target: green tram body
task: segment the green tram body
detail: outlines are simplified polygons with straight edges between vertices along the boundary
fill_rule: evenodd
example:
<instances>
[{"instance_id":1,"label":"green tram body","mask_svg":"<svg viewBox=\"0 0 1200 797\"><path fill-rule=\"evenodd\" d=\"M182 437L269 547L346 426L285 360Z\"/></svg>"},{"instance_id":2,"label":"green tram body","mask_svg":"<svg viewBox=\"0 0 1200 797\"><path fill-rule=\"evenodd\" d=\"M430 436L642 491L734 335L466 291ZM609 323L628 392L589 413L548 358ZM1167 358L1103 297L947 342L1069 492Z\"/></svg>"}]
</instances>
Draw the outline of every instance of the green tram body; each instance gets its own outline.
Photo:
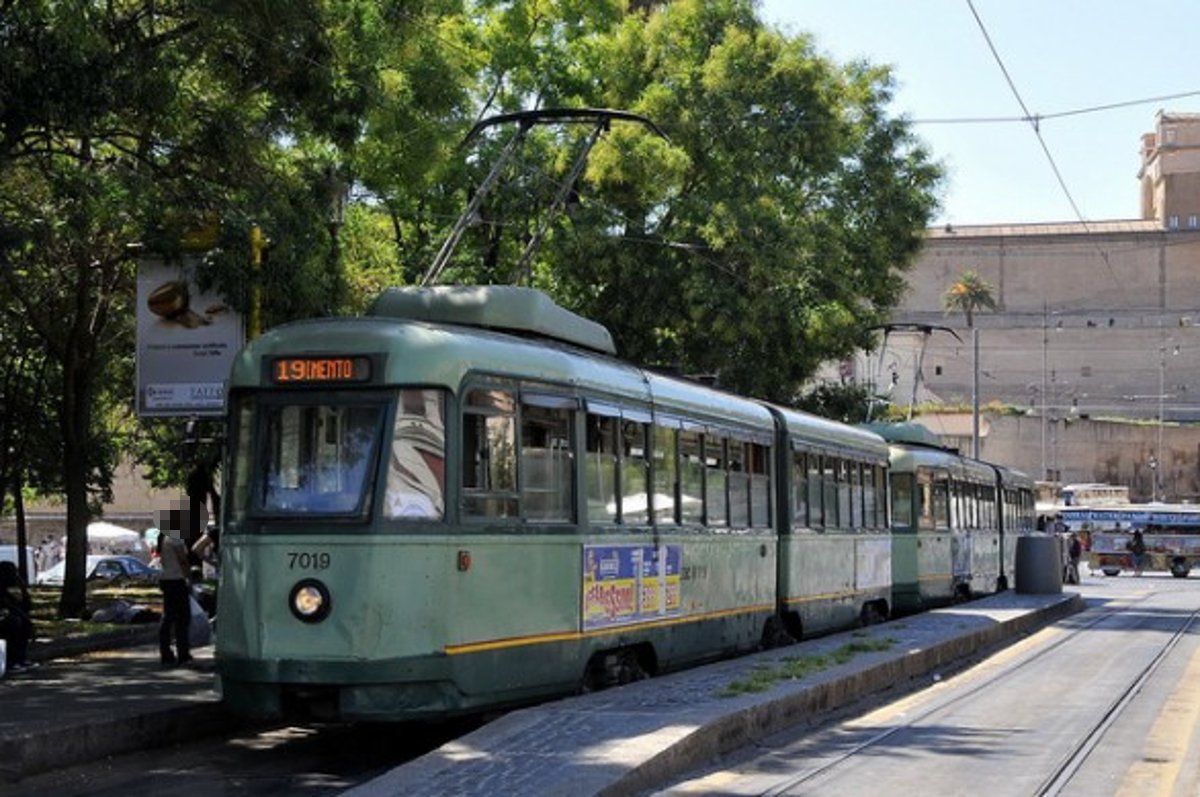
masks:
<instances>
[{"instance_id":1,"label":"green tram body","mask_svg":"<svg viewBox=\"0 0 1200 797\"><path fill-rule=\"evenodd\" d=\"M875 434L633 367L614 358L607 330L556 307L535 290L493 287L389 290L364 318L309 321L277 327L246 346L233 365L229 394L230 458L223 535L216 659L219 691L229 707L249 715L381 720L428 718L512 706L748 651L782 636L820 633L888 615L895 561L886 520L887 444Z\"/></svg>"},{"instance_id":2,"label":"green tram body","mask_svg":"<svg viewBox=\"0 0 1200 797\"><path fill-rule=\"evenodd\" d=\"M890 443L890 484L892 515L893 609L899 614L917 612L1006 588L1015 563L1015 537L1033 531L1033 481L1022 473L963 456L936 444L936 438L917 425L874 426Z\"/></svg>"}]
</instances>

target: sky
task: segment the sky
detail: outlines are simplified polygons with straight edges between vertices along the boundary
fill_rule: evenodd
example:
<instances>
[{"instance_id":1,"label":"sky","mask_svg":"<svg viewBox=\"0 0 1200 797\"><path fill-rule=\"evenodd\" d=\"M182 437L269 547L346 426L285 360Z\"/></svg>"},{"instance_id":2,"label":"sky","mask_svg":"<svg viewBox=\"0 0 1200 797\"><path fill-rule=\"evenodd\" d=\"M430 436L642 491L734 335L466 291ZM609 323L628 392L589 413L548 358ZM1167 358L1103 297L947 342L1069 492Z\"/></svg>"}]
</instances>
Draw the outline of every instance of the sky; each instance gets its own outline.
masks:
<instances>
[{"instance_id":1,"label":"sky","mask_svg":"<svg viewBox=\"0 0 1200 797\"><path fill-rule=\"evenodd\" d=\"M840 63L856 60L891 66L898 87L890 110L915 122L913 129L947 170L941 209L933 223L958 225L1139 219L1140 135L1153 131L1158 111L1200 113L1200 1L1164 0L1154 3L1120 0L761 0L761 17L791 35L811 33L817 51ZM972 12L972 4L1028 113L1043 117L1037 125L1046 151L1029 122L937 123L933 120L1013 118L1026 115ZM1127 107L1051 117L1056 114L1127 103Z\"/></svg>"}]
</instances>

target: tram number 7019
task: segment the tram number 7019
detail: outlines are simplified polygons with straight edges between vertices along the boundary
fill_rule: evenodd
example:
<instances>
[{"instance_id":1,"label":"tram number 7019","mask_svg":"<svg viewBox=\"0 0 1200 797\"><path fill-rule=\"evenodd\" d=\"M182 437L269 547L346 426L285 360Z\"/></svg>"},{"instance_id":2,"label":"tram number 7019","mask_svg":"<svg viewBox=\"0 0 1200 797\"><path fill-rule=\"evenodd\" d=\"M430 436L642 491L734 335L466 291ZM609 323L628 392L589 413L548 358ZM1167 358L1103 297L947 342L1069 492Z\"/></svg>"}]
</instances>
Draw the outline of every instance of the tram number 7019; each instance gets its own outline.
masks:
<instances>
[{"instance_id":1,"label":"tram number 7019","mask_svg":"<svg viewBox=\"0 0 1200 797\"><path fill-rule=\"evenodd\" d=\"M331 564L331 555L327 552L306 552L288 551L288 569L314 570L318 571L328 569Z\"/></svg>"}]
</instances>

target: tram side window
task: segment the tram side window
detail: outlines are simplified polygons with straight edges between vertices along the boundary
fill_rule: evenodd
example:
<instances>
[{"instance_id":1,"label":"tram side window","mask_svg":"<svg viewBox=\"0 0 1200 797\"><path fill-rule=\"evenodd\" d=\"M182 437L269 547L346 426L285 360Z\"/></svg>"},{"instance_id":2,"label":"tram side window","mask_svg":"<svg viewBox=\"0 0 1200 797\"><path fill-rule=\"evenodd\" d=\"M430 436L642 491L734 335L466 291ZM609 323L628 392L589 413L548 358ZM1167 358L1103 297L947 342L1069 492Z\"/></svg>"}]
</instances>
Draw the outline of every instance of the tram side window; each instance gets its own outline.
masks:
<instances>
[{"instance_id":1,"label":"tram side window","mask_svg":"<svg viewBox=\"0 0 1200 797\"><path fill-rule=\"evenodd\" d=\"M808 466L808 500L810 528L821 528L825 525L823 476L822 455L810 454L807 456Z\"/></svg>"},{"instance_id":2,"label":"tram side window","mask_svg":"<svg viewBox=\"0 0 1200 797\"><path fill-rule=\"evenodd\" d=\"M649 522L648 499L648 457L646 425L639 421L629 420L621 420L621 484L622 508L621 517L623 522L631 524L638 523L644 524Z\"/></svg>"},{"instance_id":3,"label":"tram side window","mask_svg":"<svg viewBox=\"0 0 1200 797\"><path fill-rule=\"evenodd\" d=\"M851 509L852 504L851 483L851 463L845 460L839 460L836 469L838 501L838 518L840 527L849 528L853 525Z\"/></svg>"},{"instance_id":4,"label":"tram side window","mask_svg":"<svg viewBox=\"0 0 1200 797\"><path fill-rule=\"evenodd\" d=\"M932 507L934 527L938 529L945 530L949 528L949 477L944 474L940 474L934 479L932 495Z\"/></svg>"},{"instance_id":5,"label":"tram side window","mask_svg":"<svg viewBox=\"0 0 1200 797\"><path fill-rule=\"evenodd\" d=\"M618 420L613 417L588 414L586 425L586 466L588 517L592 520L615 522L618 516L617 471L618 460L616 439Z\"/></svg>"},{"instance_id":6,"label":"tram side window","mask_svg":"<svg viewBox=\"0 0 1200 797\"><path fill-rule=\"evenodd\" d=\"M661 525L672 525L677 523L676 505L677 467L676 429L660 425L653 425L654 438L652 475L654 487L652 493L654 522Z\"/></svg>"},{"instance_id":7,"label":"tram side window","mask_svg":"<svg viewBox=\"0 0 1200 797\"><path fill-rule=\"evenodd\" d=\"M863 464L862 469L863 498L864 510L864 525L868 528L875 528L879 527L877 514L878 506L878 495L876 489L876 481L875 466Z\"/></svg>"},{"instance_id":8,"label":"tram side window","mask_svg":"<svg viewBox=\"0 0 1200 797\"><path fill-rule=\"evenodd\" d=\"M881 529L888 528L887 473L883 466L875 465L873 469L876 497L876 516L875 527Z\"/></svg>"},{"instance_id":9,"label":"tram side window","mask_svg":"<svg viewBox=\"0 0 1200 797\"><path fill-rule=\"evenodd\" d=\"M521 404L521 498L523 516L530 521L573 521L574 495L572 488L572 477L571 410L566 407L552 407Z\"/></svg>"},{"instance_id":10,"label":"tram side window","mask_svg":"<svg viewBox=\"0 0 1200 797\"><path fill-rule=\"evenodd\" d=\"M231 520L238 521L243 520L250 501L251 478L250 471L254 436L253 417L253 403L249 396L239 396L234 403L234 417L236 425L236 444L230 486L233 498Z\"/></svg>"},{"instance_id":11,"label":"tram side window","mask_svg":"<svg viewBox=\"0 0 1200 797\"><path fill-rule=\"evenodd\" d=\"M476 389L469 392L463 414L463 450L462 475L464 512L468 515L491 517L515 517L517 513L515 398L511 392L500 390Z\"/></svg>"},{"instance_id":12,"label":"tram side window","mask_svg":"<svg viewBox=\"0 0 1200 797\"><path fill-rule=\"evenodd\" d=\"M723 437L707 434L703 439L704 449L706 503L706 525L713 527L728 526L727 471L726 465L728 441Z\"/></svg>"},{"instance_id":13,"label":"tram side window","mask_svg":"<svg viewBox=\"0 0 1200 797\"><path fill-rule=\"evenodd\" d=\"M917 472L917 527L923 530L931 530L935 528L935 504L933 496L933 474L923 470Z\"/></svg>"},{"instance_id":14,"label":"tram side window","mask_svg":"<svg viewBox=\"0 0 1200 797\"><path fill-rule=\"evenodd\" d=\"M848 462L851 506L851 524L853 528L860 529L864 527L863 514L863 491L861 467L858 462Z\"/></svg>"},{"instance_id":15,"label":"tram side window","mask_svg":"<svg viewBox=\"0 0 1200 797\"><path fill-rule=\"evenodd\" d=\"M747 470L747 443L741 440L731 439L729 443L729 511L730 525L735 528L744 528L749 525L750 493L750 479Z\"/></svg>"},{"instance_id":16,"label":"tram side window","mask_svg":"<svg viewBox=\"0 0 1200 797\"><path fill-rule=\"evenodd\" d=\"M983 512L982 521L983 528L995 529L997 525L996 500L996 491L993 486L988 485L981 487L981 507Z\"/></svg>"},{"instance_id":17,"label":"tram side window","mask_svg":"<svg viewBox=\"0 0 1200 797\"><path fill-rule=\"evenodd\" d=\"M950 515L949 528L970 528L970 518L967 509L967 502L966 491L970 488L967 484L952 480L948 482L950 493Z\"/></svg>"},{"instance_id":18,"label":"tram side window","mask_svg":"<svg viewBox=\"0 0 1200 797\"><path fill-rule=\"evenodd\" d=\"M826 455L822 460L822 482L824 491L825 523L826 528L840 528L842 521L839 503L839 488L838 479L841 469L841 460Z\"/></svg>"},{"instance_id":19,"label":"tram side window","mask_svg":"<svg viewBox=\"0 0 1200 797\"><path fill-rule=\"evenodd\" d=\"M914 482L913 475L908 473L892 473L891 478L891 514L892 526L896 528L913 528Z\"/></svg>"},{"instance_id":20,"label":"tram side window","mask_svg":"<svg viewBox=\"0 0 1200 797\"><path fill-rule=\"evenodd\" d=\"M690 430L682 430L679 436L680 460L680 515L682 523L691 524L701 524L704 520L704 492L705 464L702 454L701 436L699 432Z\"/></svg>"},{"instance_id":21,"label":"tram side window","mask_svg":"<svg viewBox=\"0 0 1200 797\"><path fill-rule=\"evenodd\" d=\"M749 474L750 522L753 527L763 528L771 526L771 489L769 465L770 461L770 447L757 443L749 443L747 447L747 469Z\"/></svg>"},{"instance_id":22,"label":"tram side window","mask_svg":"<svg viewBox=\"0 0 1200 797\"><path fill-rule=\"evenodd\" d=\"M443 390L400 390L393 431L383 515L391 519L441 519L445 512L445 411Z\"/></svg>"},{"instance_id":23,"label":"tram side window","mask_svg":"<svg viewBox=\"0 0 1200 797\"><path fill-rule=\"evenodd\" d=\"M808 523L808 455L804 452L794 450L792 460L792 477L793 507L792 528L805 528Z\"/></svg>"}]
</instances>

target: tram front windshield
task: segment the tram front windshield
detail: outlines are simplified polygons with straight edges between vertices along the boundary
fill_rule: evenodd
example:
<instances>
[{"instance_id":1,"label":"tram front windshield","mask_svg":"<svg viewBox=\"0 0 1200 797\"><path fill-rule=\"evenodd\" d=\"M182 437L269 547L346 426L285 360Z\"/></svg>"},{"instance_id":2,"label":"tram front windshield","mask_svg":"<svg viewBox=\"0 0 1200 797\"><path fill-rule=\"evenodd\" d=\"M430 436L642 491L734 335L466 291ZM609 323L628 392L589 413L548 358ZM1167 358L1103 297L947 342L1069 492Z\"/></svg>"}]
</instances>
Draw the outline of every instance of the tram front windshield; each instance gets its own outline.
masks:
<instances>
[{"instance_id":1,"label":"tram front windshield","mask_svg":"<svg viewBox=\"0 0 1200 797\"><path fill-rule=\"evenodd\" d=\"M355 514L363 512L369 506L370 492L382 429L383 405L265 404L260 407L263 435L262 465L255 497L256 510L270 514L317 513L326 514Z\"/></svg>"},{"instance_id":2,"label":"tram front windshield","mask_svg":"<svg viewBox=\"0 0 1200 797\"><path fill-rule=\"evenodd\" d=\"M420 523L445 519L445 390L411 388L392 393L351 394L338 392L304 397L243 393L232 398L232 449L230 483L230 521L239 523L251 516L294 518L320 516L364 517L376 511L386 521ZM381 500L373 500L379 476Z\"/></svg>"}]
</instances>

